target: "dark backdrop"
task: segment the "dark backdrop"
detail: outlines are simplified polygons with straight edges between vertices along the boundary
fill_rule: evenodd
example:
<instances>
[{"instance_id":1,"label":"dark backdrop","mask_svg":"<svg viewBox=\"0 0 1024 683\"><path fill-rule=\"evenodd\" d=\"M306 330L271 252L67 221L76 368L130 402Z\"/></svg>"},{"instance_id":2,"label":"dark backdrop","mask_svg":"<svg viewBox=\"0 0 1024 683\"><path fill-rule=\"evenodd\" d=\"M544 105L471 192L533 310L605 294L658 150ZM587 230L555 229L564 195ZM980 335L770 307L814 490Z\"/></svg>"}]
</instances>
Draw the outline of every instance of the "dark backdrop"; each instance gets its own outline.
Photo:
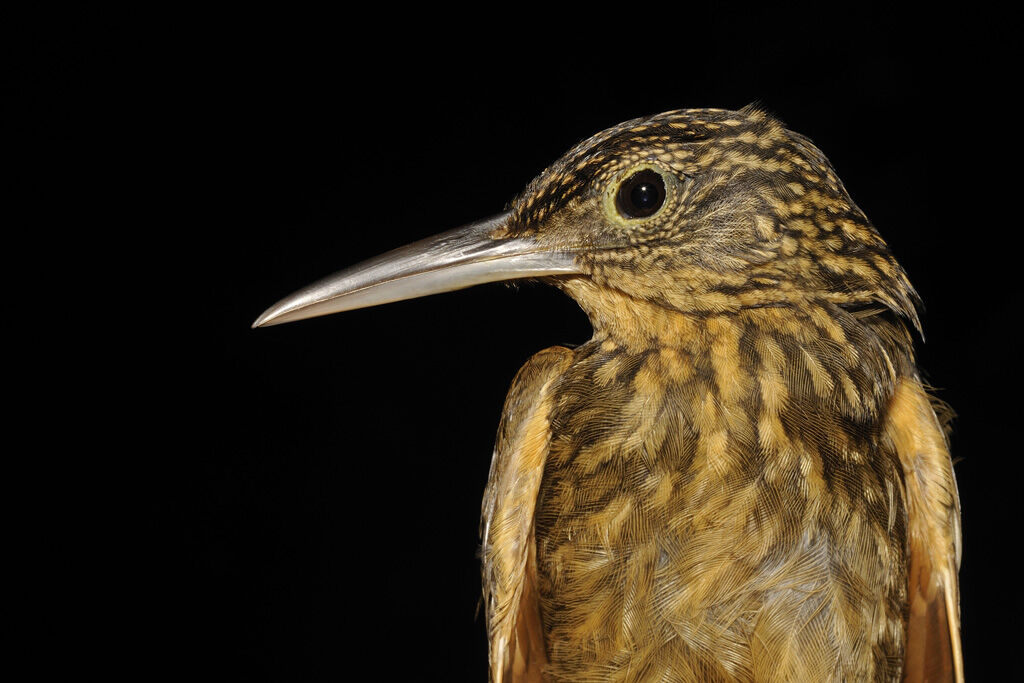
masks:
<instances>
[{"instance_id":1,"label":"dark backdrop","mask_svg":"<svg viewBox=\"0 0 1024 683\"><path fill-rule=\"evenodd\" d=\"M992 164L1015 118L997 84L1002 48L982 30L955 19L762 11L662 17L649 9L622 7L592 24L546 30L548 15L519 9L511 31L502 13L484 23L439 29L436 17L377 10L368 16L176 18L161 28L157 50L141 32L124 53L104 56L120 128L143 175L142 252L158 265L163 295L146 336L131 340L144 357L133 367L155 391L129 395L147 431L130 475L140 499L124 513L145 524L131 627L142 642L141 674L176 673L233 680L338 680L368 664L378 679L484 680L486 655L477 559L479 506L505 391L518 367L539 348L587 340L590 326L574 302L546 286L500 284L262 330L248 328L265 307L310 281L384 250L496 213L538 172L579 140L626 119L684 106L739 108L755 100L819 145L902 262L925 302L920 359L929 380L958 412L952 444L964 505L963 630L968 674L983 679L1010 643L1012 615L1020 606L1005 548L1007 531L1018 518L1012 475L1019 449L1005 434L1018 412L1000 388L1015 381L1018 285L1002 205L1015 196Z\"/></svg>"}]
</instances>

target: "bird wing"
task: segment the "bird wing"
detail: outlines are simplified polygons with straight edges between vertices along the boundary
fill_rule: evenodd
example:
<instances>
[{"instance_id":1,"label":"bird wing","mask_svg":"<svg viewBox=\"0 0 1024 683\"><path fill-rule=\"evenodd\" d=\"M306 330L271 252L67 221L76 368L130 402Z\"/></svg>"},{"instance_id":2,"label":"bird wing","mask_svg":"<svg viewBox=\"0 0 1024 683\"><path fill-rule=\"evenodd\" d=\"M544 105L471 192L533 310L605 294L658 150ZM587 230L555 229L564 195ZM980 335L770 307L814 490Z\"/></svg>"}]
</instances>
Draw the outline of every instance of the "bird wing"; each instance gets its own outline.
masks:
<instances>
[{"instance_id":1,"label":"bird wing","mask_svg":"<svg viewBox=\"0 0 1024 683\"><path fill-rule=\"evenodd\" d=\"M961 548L959 499L946 439L927 392L917 380L902 379L895 392L887 422L887 434L894 444L905 474L910 562L909 571L909 615L903 680L907 682L948 680L963 683L963 668L960 638L958 577Z\"/></svg>"},{"instance_id":2,"label":"bird wing","mask_svg":"<svg viewBox=\"0 0 1024 683\"><path fill-rule=\"evenodd\" d=\"M534 515L550 439L549 414L554 401L551 387L571 361L572 351L562 347L553 347L535 354L518 373L507 396L483 502L481 524L483 587L489 639L491 680L495 682L540 681L546 658L538 605Z\"/></svg>"}]
</instances>

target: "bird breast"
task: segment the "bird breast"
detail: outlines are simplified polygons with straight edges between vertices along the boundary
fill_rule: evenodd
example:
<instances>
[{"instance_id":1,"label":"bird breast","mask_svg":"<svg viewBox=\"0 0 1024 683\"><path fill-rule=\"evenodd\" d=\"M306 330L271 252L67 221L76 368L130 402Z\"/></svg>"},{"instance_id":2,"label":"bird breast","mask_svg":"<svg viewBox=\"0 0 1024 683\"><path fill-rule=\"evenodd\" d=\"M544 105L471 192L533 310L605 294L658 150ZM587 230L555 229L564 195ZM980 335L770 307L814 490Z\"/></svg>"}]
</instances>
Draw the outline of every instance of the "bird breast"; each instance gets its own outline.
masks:
<instances>
[{"instance_id":1,"label":"bird breast","mask_svg":"<svg viewBox=\"0 0 1024 683\"><path fill-rule=\"evenodd\" d=\"M897 458L878 439L881 386L892 386L891 369L861 359L888 356L875 335L849 315L815 322L813 314L762 308L742 316L709 316L671 344L662 341L639 351L599 337L575 350L574 361L552 389L551 439L537 506L536 531L540 602L553 679L561 672L575 681L617 668L652 676L686 667L700 680L753 676L754 662L781 661L794 648L821 655L800 658L794 680L827 680L835 672L804 669L847 661L876 662L883 670L902 648L906 577L891 569L904 566L906 529ZM845 632L871 633L873 641L843 639ZM771 651L755 654L752 643Z\"/></svg>"}]
</instances>

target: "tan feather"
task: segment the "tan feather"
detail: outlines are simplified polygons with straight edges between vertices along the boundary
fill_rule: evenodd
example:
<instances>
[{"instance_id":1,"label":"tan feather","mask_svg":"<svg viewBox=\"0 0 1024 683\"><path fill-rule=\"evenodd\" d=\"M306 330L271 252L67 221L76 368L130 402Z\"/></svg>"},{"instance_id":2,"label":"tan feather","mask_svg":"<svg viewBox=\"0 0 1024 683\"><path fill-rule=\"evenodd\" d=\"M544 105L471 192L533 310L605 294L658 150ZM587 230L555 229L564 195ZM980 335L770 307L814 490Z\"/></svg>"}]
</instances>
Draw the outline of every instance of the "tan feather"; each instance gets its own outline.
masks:
<instances>
[{"instance_id":1,"label":"tan feather","mask_svg":"<svg viewBox=\"0 0 1024 683\"><path fill-rule=\"evenodd\" d=\"M910 555L909 584L909 614L904 681L964 681L959 627L959 597L957 579L961 549L959 499L945 436L928 396L922 386L914 380L904 380L898 387L889 412L886 432L895 445L905 473Z\"/></svg>"},{"instance_id":2,"label":"tan feather","mask_svg":"<svg viewBox=\"0 0 1024 683\"><path fill-rule=\"evenodd\" d=\"M490 650L490 676L495 683L539 681L546 658L537 603L534 512L550 437L548 419L551 403L548 390L571 357L569 349L555 347L538 353L519 371L507 397L482 508L482 571Z\"/></svg>"}]
</instances>

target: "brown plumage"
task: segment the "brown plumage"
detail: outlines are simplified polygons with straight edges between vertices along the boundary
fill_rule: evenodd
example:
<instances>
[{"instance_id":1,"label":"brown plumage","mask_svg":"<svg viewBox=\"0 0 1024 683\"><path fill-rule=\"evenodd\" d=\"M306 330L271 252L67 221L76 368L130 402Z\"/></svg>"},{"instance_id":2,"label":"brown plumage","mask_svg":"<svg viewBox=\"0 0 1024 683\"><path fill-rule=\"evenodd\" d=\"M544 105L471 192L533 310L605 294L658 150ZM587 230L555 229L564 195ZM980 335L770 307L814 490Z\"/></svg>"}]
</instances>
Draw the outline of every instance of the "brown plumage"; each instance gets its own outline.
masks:
<instances>
[{"instance_id":1,"label":"brown plumage","mask_svg":"<svg viewBox=\"0 0 1024 683\"><path fill-rule=\"evenodd\" d=\"M540 176L512 206L512 229L561 243L587 239L586 275L554 281L583 307L594 325L594 338L576 349L546 349L523 368L509 393L483 508L483 568L493 680L607 680L733 681L952 680L960 672L956 574L959 550L958 498L944 436L917 373L907 323L916 327L915 292L879 235L851 200L821 151L761 111L699 111L672 112L620 125L579 145ZM664 208L648 219L623 219L612 202L620 183L645 166L669 177Z\"/></svg>"},{"instance_id":2,"label":"brown plumage","mask_svg":"<svg viewBox=\"0 0 1024 683\"><path fill-rule=\"evenodd\" d=\"M915 366L911 328L919 329L914 289L878 233L848 195L826 158L812 143L759 109L674 111L618 125L576 146L532 182L501 217L413 245L324 281L278 304L257 321L257 326L494 280L537 275L577 300L593 324L593 339L577 347L542 350L519 372L508 394L483 504L482 566L492 681L961 681L957 575L960 548L958 496L943 429Z\"/></svg>"}]
</instances>

